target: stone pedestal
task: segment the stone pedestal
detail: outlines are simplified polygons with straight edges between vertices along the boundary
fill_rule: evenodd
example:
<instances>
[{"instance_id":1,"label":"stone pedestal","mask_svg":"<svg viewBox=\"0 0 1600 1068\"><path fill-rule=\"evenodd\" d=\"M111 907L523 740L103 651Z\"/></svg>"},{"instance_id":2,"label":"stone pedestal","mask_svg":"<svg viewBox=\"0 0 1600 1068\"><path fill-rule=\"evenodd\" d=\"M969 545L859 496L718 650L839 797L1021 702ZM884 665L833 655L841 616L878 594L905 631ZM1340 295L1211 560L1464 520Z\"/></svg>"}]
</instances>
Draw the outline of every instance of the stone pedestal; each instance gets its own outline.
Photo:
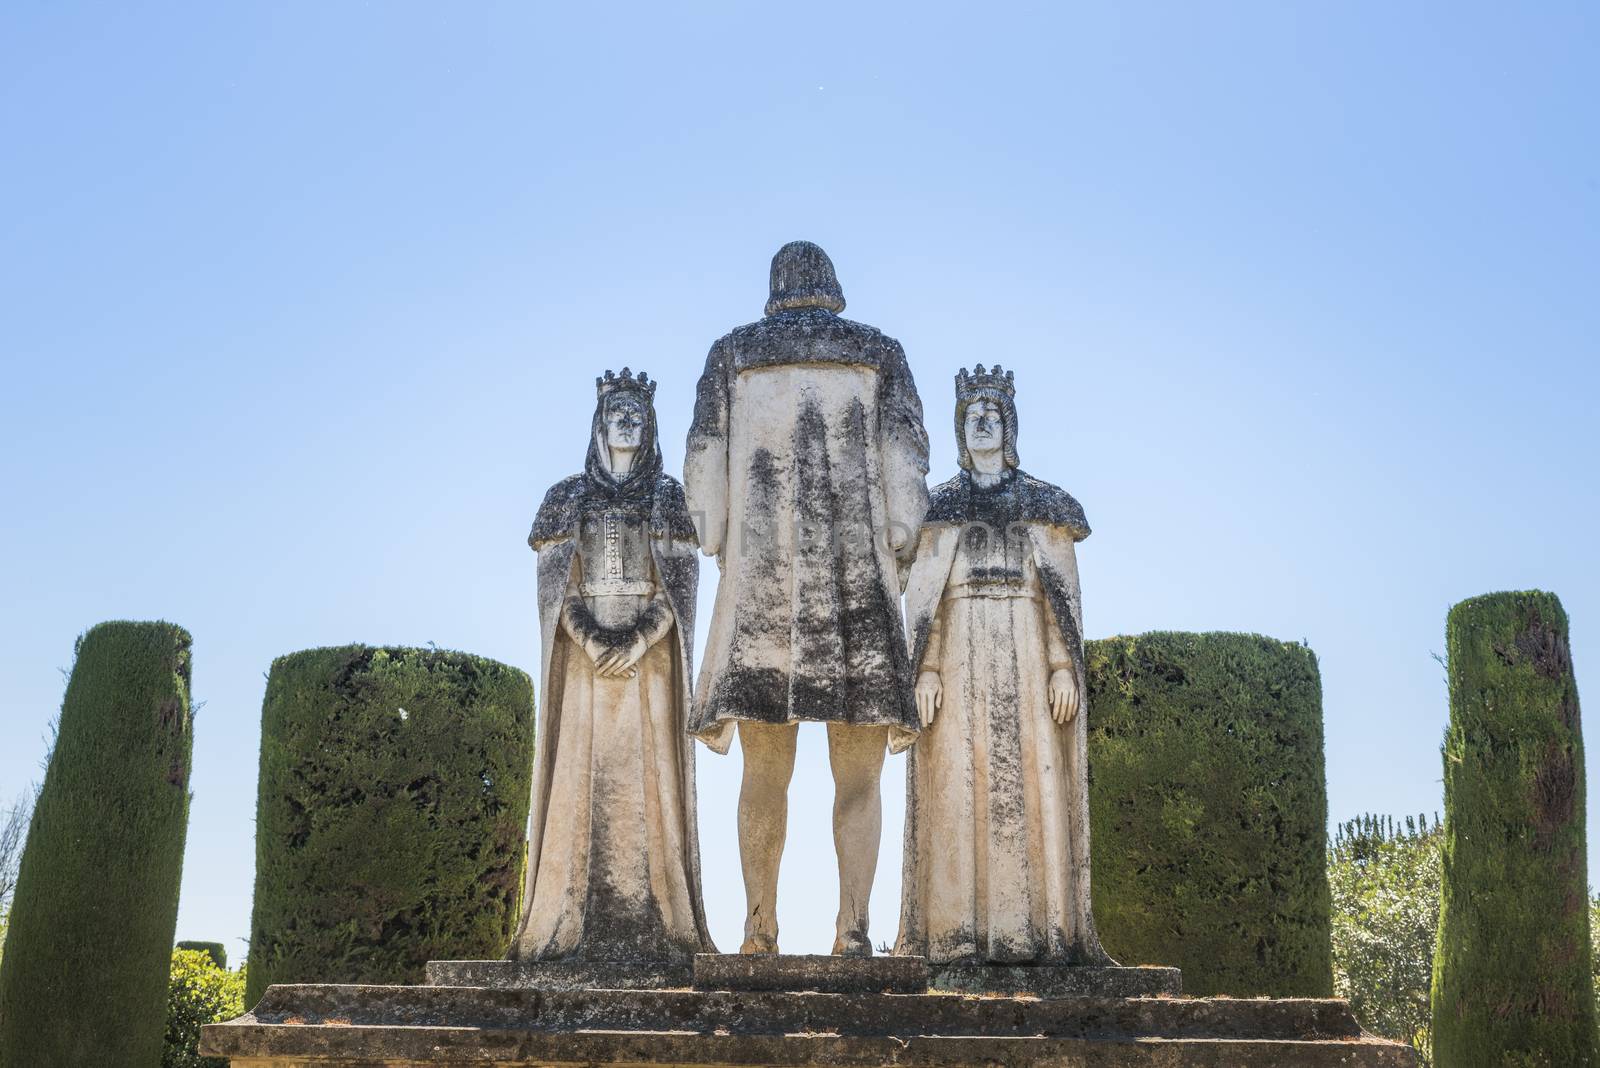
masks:
<instances>
[{"instance_id":1,"label":"stone pedestal","mask_svg":"<svg viewBox=\"0 0 1600 1068\"><path fill-rule=\"evenodd\" d=\"M935 968L916 958L732 957L707 955L694 961L693 985L649 989L577 988L579 966L539 974L540 966L487 962L437 962L428 969L434 983L471 979L476 986L282 985L271 987L249 1015L202 1030L201 1052L229 1058L234 1068L488 1068L492 1066L694 1066L700 1068L819 1065L983 1068L1264 1068L1268 1066L1414 1068L1410 1049L1363 1034L1344 1001L1174 998L1178 977L1174 969ZM1164 996L1119 996L1106 991L1162 992ZM646 969L634 969L630 979L643 982Z\"/></svg>"}]
</instances>

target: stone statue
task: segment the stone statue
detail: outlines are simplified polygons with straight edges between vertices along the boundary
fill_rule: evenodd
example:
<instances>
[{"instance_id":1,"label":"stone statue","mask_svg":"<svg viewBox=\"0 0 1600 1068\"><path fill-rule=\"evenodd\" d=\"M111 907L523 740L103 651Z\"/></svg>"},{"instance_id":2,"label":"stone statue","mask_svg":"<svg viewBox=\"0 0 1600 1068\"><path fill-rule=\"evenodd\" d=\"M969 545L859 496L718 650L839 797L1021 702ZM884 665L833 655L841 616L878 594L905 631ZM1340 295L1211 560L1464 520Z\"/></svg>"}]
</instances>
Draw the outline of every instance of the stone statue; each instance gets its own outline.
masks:
<instances>
[{"instance_id":1,"label":"stone statue","mask_svg":"<svg viewBox=\"0 0 1600 1068\"><path fill-rule=\"evenodd\" d=\"M777 952L776 885L786 831L787 793L800 721L826 722L835 787L833 828L841 875L835 954L870 956L868 905L882 827L879 782L886 744L896 752L913 742L918 729L900 607L901 578L927 505L927 439L921 406L901 345L877 329L839 317L845 302L828 255L813 243L793 241L773 258L765 318L734 330L712 345L701 380L684 462L686 491L705 554L718 557L721 575L690 728L716 752L727 752L736 722L745 762L738 818L747 907L743 953Z\"/></svg>"},{"instance_id":2,"label":"stone statue","mask_svg":"<svg viewBox=\"0 0 1600 1068\"><path fill-rule=\"evenodd\" d=\"M538 600L542 647L539 723L523 913L510 956L516 960L687 961L697 952L712 952L701 897L692 743L685 733L698 572L695 535L679 483L663 472L653 402L656 384L626 369L597 380L598 398L584 471L552 486L538 511L528 542L538 553Z\"/></svg>"},{"instance_id":3,"label":"stone statue","mask_svg":"<svg viewBox=\"0 0 1600 1068\"><path fill-rule=\"evenodd\" d=\"M1097 937L1091 914L1086 761L1086 681L1083 664L1081 600L1074 545L1091 533L1079 503L1063 490L1019 470L1013 373L979 367L957 375L955 419L961 472L935 489L906 593L911 660L918 670L915 697L923 733L908 758L902 913L897 951L944 963L1111 964Z\"/></svg>"}]
</instances>

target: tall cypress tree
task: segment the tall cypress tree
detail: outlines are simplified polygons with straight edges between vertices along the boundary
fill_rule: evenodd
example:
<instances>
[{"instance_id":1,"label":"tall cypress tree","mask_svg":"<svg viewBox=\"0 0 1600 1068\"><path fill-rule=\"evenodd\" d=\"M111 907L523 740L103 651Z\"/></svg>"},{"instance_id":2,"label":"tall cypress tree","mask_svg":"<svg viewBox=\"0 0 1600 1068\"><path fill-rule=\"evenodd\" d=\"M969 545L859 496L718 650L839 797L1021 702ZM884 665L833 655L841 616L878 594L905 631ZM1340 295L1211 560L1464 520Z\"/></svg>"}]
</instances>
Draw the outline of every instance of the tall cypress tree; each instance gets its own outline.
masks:
<instances>
[{"instance_id":1,"label":"tall cypress tree","mask_svg":"<svg viewBox=\"0 0 1600 1068\"><path fill-rule=\"evenodd\" d=\"M0 1063L8 1066L103 1065L154 1066L162 1059L169 968L188 815L191 746L190 635L170 623L111 622L98 625L81 637L61 712L56 741L35 809L22 859L0 974Z\"/></svg>"},{"instance_id":2,"label":"tall cypress tree","mask_svg":"<svg viewBox=\"0 0 1600 1068\"><path fill-rule=\"evenodd\" d=\"M1585 829L1585 779L1578 698L1569 650L1567 618L1558 599L1550 593L1533 591L1485 595L1454 606L1446 622L1451 718L1443 750L1446 806L1441 913L1431 998L1436 1062L1449 1068L1501 1068L1509 1066L1576 1068L1598 1065L1594 992L1591 984Z\"/></svg>"}]
</instances>

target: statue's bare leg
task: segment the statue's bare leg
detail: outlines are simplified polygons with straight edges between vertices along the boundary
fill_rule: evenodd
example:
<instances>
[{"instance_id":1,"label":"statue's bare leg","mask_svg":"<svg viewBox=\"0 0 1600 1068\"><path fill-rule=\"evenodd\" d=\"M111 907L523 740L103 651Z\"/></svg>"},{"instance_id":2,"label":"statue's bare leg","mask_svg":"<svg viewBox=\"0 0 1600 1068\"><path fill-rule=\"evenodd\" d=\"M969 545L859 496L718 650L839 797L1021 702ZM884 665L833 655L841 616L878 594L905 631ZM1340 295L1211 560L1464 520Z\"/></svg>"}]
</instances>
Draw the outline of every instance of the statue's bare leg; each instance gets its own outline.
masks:
<instances>
[{"instance_id":1,"label":"statue's bare leg","mask_svg":"<svg viewBox=\"0 0 1600 1068\"><path fill-rule=\"evenodd\" d=\"M835 954L869 957L873 951L868 933L868 906L878 858L881 833L880 777L885 755L887 728L876 726L858 726L830 723L828 729L830 763L835 783L833 830L840 875L840 907L836 924Z\"/></svg>"},{"instance_id":2,"label":"statue's bare leg","mask_svg":"<svg viewBox=\"0 0 1600 1068\"><path fill-rule=\"evenodd\" d=\"M770 724L740 720L739 733L744 765L738 813L741 862L747 897L747 913L742 953L777 953L776 893L781 859L786 836L787 793L795 762L798 723Z\"/></svg>"}]
</instances>

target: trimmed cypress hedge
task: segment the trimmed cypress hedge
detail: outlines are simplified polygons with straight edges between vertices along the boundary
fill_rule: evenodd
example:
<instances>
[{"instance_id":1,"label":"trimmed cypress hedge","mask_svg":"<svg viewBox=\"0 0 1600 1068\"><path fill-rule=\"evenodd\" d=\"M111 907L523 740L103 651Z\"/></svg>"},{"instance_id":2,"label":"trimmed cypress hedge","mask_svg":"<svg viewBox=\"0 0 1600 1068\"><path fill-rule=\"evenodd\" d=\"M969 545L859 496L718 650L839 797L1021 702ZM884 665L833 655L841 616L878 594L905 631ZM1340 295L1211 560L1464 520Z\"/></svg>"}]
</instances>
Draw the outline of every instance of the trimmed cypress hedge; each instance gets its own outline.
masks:
<instances>
[{"instance_id":1,"label":"trimmed cypress hedge","mask_svg":"<svg viewBox=\"0 0 1600 1068\"><path fill-rule=\"evenodd\" d=\"M190 697L191 637L184 629L165 622L109 622L96 626L80 637L43 786L38 796L20 866L0 975L0 1065L158 1065L163 1051L168 979L187 825L192 738Z\"/></svg>"},{"instance_id":2,"label":"trimmed cypress hedge","mask_svg":"<svg viewBox=\"0 0 1600 1068\"><path fill-rule=\"evenodd\" d=\"M281 657L271 667L263 707L256 835L257 863L246 998L253 1005L269 984L287 981L419 983L429 959L499 958L509 946L517 916L533 754L533 687L526 673L488 659L457 652L357 645L309 650Z\"/></svg>"},{"instance_id":3,"label":"trimmed cypress hedge","mask_svg":"<svg viewBox=\"0 0 1600 1068\"><path fill-rule=\"evenodd\" d=\"M1444 745L1445 820L1441 914L1431 996L1436 1063L1454 1068L1537 1066L1576 1068L1600 1064L1591 978L1585 832L1585 774L1578 699L1568 643L1568 620L1556 596L1532 591L1486 595L1454 605L1446 621L1451 719Z\"/></svg>"},{"instance_id":4,"label":"trimmed cypress hedge","mask_svg":"<svg viewBox=\"0 0 1600 1068\"><path fill-rule=\"evenodd\" d=\"M1096 922L1107 950L1121 962L1180 966L1187 994L1329 996L1332 990L1331 901L1326 870L1327 810L1319 671L1314 653L1304 646L1249 634L1161 632L1087 642L1092 888Z\"/></svg>"},{"instance_id":5,"label":"trimmed cypress hedge","mask_svg":"<svg viewBox=\"0 0 1600 1068\"><path fill-rule=\"evenodd\" d=\"M178 941L173 949L197 951L206 953L218 968L227 969L227 955L223 943L203 941Z\"/></svg>"}]
</instances>

